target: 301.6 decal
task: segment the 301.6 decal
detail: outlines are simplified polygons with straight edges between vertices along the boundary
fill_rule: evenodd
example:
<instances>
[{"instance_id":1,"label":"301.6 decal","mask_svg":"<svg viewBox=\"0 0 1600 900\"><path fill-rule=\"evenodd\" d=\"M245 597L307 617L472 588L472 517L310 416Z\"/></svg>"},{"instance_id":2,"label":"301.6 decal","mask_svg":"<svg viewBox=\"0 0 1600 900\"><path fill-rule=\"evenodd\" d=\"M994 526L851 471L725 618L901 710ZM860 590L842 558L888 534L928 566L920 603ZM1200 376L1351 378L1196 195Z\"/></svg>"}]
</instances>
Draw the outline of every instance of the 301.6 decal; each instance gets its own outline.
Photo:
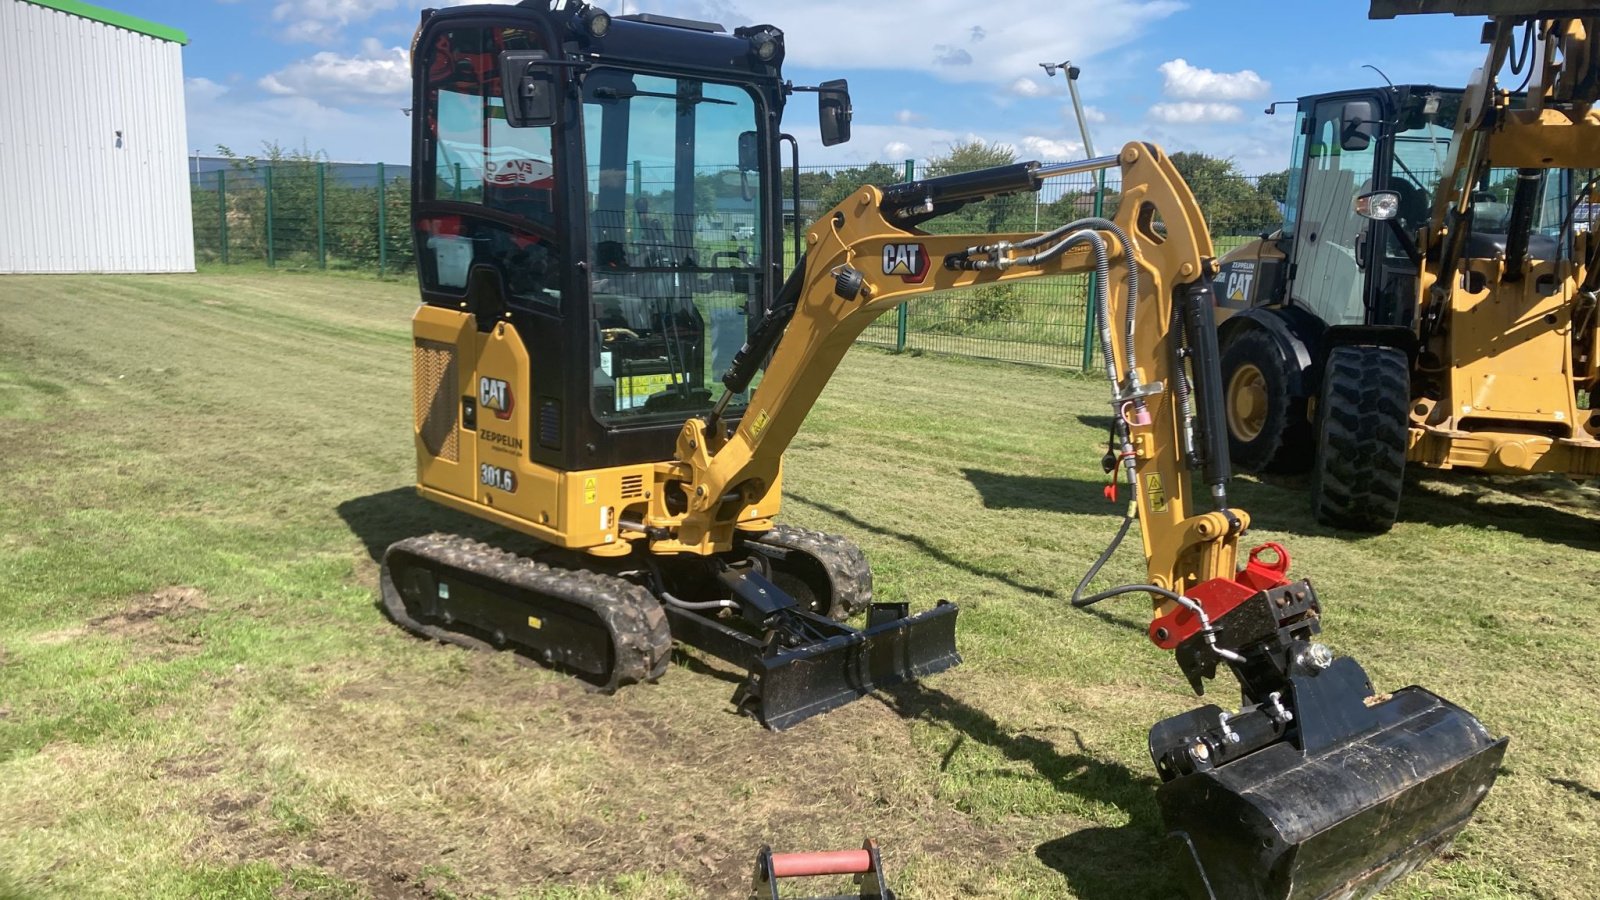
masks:
<instances>
[{"instance_id":1,"label":"301.6 decal","mask_svg":"<svg viewBox=\"0 0 1600 900\"><path fill-rule=\"evenodd\" d=\"M481 464L480 469L480 481L484 486L508 493L515 493L517 487L516 476L512 471L489 464Z\"/></svg>"}]
</instances>

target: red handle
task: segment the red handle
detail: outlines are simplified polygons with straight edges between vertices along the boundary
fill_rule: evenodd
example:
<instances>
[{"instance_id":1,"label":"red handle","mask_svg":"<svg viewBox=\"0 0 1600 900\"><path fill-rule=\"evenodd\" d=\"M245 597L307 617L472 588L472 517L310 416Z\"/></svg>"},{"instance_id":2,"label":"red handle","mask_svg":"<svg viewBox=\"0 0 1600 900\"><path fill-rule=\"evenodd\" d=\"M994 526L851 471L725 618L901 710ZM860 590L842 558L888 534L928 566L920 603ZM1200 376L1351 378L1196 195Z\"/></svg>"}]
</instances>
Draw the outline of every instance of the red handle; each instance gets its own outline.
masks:
<instances>
[{"instance_id":1,"label":"red handle","mask_svg":"<svg viewBox=\"0 0 1600 900\"><path fill-rule=\"evenodd\" d=\"M804 853L771 854L773 876L779 878L838 875L862 874L872 871L871 855L866 849L857 850Z\"/></svg>"}]
</instances>

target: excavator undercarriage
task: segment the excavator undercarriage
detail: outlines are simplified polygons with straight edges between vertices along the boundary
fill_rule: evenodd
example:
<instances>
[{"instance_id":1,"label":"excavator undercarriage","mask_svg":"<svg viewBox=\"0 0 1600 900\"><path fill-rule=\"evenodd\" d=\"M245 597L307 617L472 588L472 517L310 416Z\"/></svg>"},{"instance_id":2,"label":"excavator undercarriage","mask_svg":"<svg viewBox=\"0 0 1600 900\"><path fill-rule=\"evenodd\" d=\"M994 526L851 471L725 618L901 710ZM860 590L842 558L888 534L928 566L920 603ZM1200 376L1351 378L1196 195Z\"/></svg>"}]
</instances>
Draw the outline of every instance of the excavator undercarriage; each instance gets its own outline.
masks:
<instances>
[{"instance_id":1,"label":"excavator undercarriage","mask_svg":"<svg viewBox=\"0 0 1600 900\"><path fill-rule=\"evenodd\" d=\"M961 662L953 641L957 608L948 602L911 617L905 604L872 603L871 571L861 550L843 537L781 525L743 541L744 553L709 559L616 558L600 564L585 555L549 550L532 560L459 536L438 534L401 541L389 547L382 565L381 590L384 609L398 624L419 635L477 650L509 651L570 672L605 691L660 678L669 666L674 639L745 670L733 703L776 731L880 689L947 669ZM852 628L843 621L866 610L866 628Z\"/></svg>"}]
</instances>

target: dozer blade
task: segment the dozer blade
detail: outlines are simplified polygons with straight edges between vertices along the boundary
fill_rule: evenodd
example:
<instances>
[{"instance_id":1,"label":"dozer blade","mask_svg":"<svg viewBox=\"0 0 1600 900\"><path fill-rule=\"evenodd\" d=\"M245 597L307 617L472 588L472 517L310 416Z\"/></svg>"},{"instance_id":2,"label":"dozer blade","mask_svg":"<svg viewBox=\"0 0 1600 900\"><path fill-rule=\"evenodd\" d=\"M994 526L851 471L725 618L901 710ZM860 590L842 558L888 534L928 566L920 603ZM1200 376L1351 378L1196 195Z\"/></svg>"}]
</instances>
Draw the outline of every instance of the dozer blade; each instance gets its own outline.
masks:
<instances>
[{"instance_id":1,"label":"dozer blade","mask_svg":"<svg viewBox=\"0 0 1600 900\"><path fill-rule=\"evenodd\" d=\"M956 605L942 602L933 609L906 618L903 605L875 604L866 630L835 636L822 643L782 651L762 659L759 671L759 708L754 711L763 723L775 730L782 730L805 719L832 710L877 690L950 669L961 661L955 645Z\"/></svg>"},{"instance_id":2,"label":"dozer blade","mask_svg":"<svg viewBox=\"0 0 1600 900\"><path fill-rule=\"evenodd\" d=\"M763 645L747 634L709 618L667 606L674 638L745 667L748 675L734 701L772 730L783 730L806 719L835 709L874 691L949 669L962 661L955 647L956 605L941 601L936 608L908 617L906 604L874 603L869 611L867 627L861 631L808 612L796 612L819 638L794 647L773 642Z\"/></svg>"},{"instance_id":3,"label":"dozer blade","mask_svg":"<svg viewBox=\"0 0 1600 900\"><path fill-rule=\"evenodd\" d=\"M1493 738L1471 714L1415 685L1394 693L1390 699L1368 698L1359 711L1336 711L1333 718L1354 729L1321 749L1303 751L1285 740L1218 767L1185 774L1164 784L1156 795L1189 895L1204 898L1352 898L1370 896L1435 856L1462 829L1495 780L1508 741ZM1206 707L1156 726L1170 735L1214 715L1215 707Z\"/></svg>"}]
</instances>

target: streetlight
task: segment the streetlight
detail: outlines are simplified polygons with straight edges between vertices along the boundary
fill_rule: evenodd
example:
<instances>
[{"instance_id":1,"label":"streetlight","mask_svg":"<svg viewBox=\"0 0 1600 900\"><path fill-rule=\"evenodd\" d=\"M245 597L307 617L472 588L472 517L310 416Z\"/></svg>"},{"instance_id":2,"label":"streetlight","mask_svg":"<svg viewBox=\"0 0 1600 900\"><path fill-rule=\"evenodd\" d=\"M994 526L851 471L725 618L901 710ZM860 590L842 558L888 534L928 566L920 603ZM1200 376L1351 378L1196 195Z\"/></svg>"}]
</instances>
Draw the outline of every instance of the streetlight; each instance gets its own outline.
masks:
<instances>
[{"instance_id":1,"label":"streetlight","mask_svg":"<svg viewBox=\"0 0 1600 900\"><path fill-rule=\"evenodd\" d=\"M1095 156L1085 113L1077 87L1077 80L1081 71L1068 60L1057 63L1039 63L1049 77L1053 77L1058 70L1065 72L1087 159ZM1090 272L1089 279L1084 334L1088 336L1094 318L1096 289L1096 273ZM1100 168L1096 173L1096 187L1093 204L1093 215L1097 218L1102 217L1104 212L1105 170ZM1086 371L1092 363L1093 343L1086 339L1083 348L1083 367ZM1037 204L1035 230L1037 231Z\"/></svg>"}]
</instances>

